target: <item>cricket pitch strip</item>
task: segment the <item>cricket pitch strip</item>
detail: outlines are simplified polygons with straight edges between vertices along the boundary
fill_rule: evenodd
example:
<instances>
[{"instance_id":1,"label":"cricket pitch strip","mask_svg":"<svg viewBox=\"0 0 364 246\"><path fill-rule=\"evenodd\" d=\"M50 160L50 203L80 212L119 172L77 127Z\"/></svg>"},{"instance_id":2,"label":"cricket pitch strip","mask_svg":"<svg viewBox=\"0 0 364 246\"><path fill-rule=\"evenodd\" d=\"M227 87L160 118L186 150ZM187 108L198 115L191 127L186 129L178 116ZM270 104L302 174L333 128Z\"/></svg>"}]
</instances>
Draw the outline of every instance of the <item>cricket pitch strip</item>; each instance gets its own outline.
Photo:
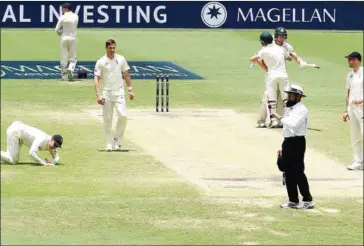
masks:
<instances>
[{"instance_id":1,"label":"cricket pitch strip","mask_svg":"<svg viewBox=\"0 0 364 246\"><path fill-rule=\"evenodd\" d=\"M139 146L144 151L162 162L163 164L199 187L204 194L216 197L251 197L286 196L286 191L282 183L282 175L276 164L276 154L282 143L281 129L263 129L255 128L255 117L239 113L229 109L173 109L173 112L156 113L154 108L147 109L128 109L128 124L126 129L125 138ZM362 185L363 181L362 171L347 171L345 166L308 147L306 151L306 172L313 196L349 196L362 197L363 191ZM96 120L102 123L102 113L100 107L84 109Z\"/></svg>"}]
</instances>

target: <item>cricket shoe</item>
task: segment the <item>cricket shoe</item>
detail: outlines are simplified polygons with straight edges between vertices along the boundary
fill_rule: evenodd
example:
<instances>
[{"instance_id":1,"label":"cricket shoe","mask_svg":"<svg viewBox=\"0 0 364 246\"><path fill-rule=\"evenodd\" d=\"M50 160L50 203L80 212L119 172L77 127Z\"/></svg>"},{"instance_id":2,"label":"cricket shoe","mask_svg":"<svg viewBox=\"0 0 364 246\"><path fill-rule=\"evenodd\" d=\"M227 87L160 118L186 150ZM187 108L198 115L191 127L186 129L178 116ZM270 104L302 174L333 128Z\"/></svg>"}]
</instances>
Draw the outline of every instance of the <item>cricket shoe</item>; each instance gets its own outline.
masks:
<instances>
[{"instance_id":1,"label":"cricket shoe","mask_svg":"<svg viewBox=\"0 0 364 246\"><path fill-rule=\"evenodd\" d=\"M114 138L114 142L113 149L115 151L120 151L121 149L121 147L120 138Z\"/></svg>"},{"instance_id":2,"label":"cricket shoe","mask_svg":"<svg viewBox=\"0 0 364 246\"><path fill-rule=\"evenodd\" d=\"M314 202L312 201L303 201L295 208L300 209L313 209L314 207Z\"/></svg>"},{"instance_id":3,"label":"cricket shoe","mask_svg":"<svg viewBox=\"0 0 364 246\"><path fill-rule=\"evenodd\" d=\"M113 145L110 144L106 145L106 150L107 152L111 152L112 150L112 146Z\"/></svg>"},{"instance_id":4,"label":"cricket shoe","mask_svg":"<svg viewBox=\"0 0 364 246\"><path fill-rule=\"evenodd\" d=\"M299 204L299 203L289 201L280 205L281 208L289 208L296 209Z\"/></svg>"},{"instance_id":5,"label":"cricket shoe","mask_svg":"<svg viewBox=\"0 0 364 246\"><path fill-rule=\"evenodd\" d=\"M257 128L266 128L267 127L264 121L261 120L257 122Z\"/></svg>"},{"instance_id":6,"label":"cricket shoe","mask_svg":"<svg viewBox=\"0 0 364 246\"><path fill-rule=\"evenodd\" d=\"M348 170L363 170L363 163L354 163L348 166L347 167Z\"/></svg>"},{"instance_id":7,"label":"cricket shoe","mask_svg":"<svg viewBox=\"0 0 364 246\"><path fill-rule=\"evenodd\" d=\"M74 79L74 78L73 74L71 70L67 70L67 77L68 81L73 81Z\"/></svg>"},{"instance_id":8,"label":"cricket shoe","mask_svg":"<svg viewBox=\"0 0 364 246\"><path fill-rule=\"evenodd\" d=\"M283 128L283 123L280 121L279 120L278 127L279 128Z\"/></svg>"},{"instance_id":9,"label":"cricket shoe","mask_svg":"<svg viewBox=\"0 0 364 246\"><path fill-rule=\"evenodd\" d=\"M277 120L272 120L269 125L269 128L280 128L279 123Z\"/></svg>"}]
</instances>

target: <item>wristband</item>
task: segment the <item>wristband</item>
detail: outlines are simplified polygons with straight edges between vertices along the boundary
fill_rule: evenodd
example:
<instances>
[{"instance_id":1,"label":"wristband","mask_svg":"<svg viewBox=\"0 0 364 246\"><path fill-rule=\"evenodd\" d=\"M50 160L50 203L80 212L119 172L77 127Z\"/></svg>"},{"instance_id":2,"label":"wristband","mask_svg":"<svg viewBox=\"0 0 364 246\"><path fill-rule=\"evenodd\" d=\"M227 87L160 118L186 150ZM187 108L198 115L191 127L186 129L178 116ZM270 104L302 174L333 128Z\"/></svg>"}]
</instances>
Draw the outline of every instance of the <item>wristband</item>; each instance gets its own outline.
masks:
<instances>
[{"instance_id":1,"label":"wristband","mask_svg":"<svg viewBox=\"0 0 364 246\"><path fill-rule=\"evenodd\" d=\"M132 91L132 86L129 86L128 89L129 92Z\"/></svg>"}]
</instances>

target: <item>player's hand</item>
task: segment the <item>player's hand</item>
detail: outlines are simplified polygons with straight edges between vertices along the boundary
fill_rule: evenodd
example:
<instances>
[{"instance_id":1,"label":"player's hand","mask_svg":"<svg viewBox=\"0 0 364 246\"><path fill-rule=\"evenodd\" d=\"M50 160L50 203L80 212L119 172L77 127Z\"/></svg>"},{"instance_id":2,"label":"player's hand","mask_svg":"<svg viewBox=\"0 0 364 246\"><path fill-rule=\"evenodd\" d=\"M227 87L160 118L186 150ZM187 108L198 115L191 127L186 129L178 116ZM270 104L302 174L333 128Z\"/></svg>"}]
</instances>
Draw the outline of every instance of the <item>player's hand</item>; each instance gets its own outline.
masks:
<instances>
[{"instance_id":1,"label":"player's hand","mask_svg":"<svg viewBox=\"0 0 364 246\"><path fill-rule=\"evenodd\" d=\"M97 103L101 105L104 105L105 101L101 96L97 96Z\"/></svg>"},{"instance_id":2,"label":"player's hand","mask_svg":"<svg viewBox=\"0 0 364 246\"><path fill-rule=\"evenodd\" d=\"M50 160L46 159L45 160L46 163L45 166L53 166L54 165Z\"/></svg>"},{"instance_id":3,"label":"player's hand","mask_svg":"<svg viewBox=\"0 0 364 246\"><path fill-rule=\"evenodd\" d=\"M57 32L58 36L61 36L63 31L63 28L59 29Z\"/></svg>"},{"instance_id":4,"label":"player's hand","mask_svg":"<svg viewBox=\"0 0 364 246\"><path fill-rule=\"evenodd\" d=\"M343 117L342 115L342 119L345 123L347 120L348 118L349 120L349 116L347 112L344 112Z\"/></svg>"},{"instance_id":5,"label":"player's hand","mask_svg":"<svg viewBox=\"0 0 364 246\"><path fill-rule=\"evenodd\" d=\"M300 64L300 68L305 68L307 64L307 62L303 61L301 61Z\"/></svg>"},{"instance_id":6,"label":"player's hand","mask_svg":"<svg viewBox=\"0 0 364 246\"><path fill-rule=\"evenodd\" d=\"M134 99L135 95L133 92L134 91L128 91L129 99L132 100Z\"/></svg>"},{"instance_id":7,"label":"player's hand","mask_svg":"<svg viewBox=\"0 0 364 246\"><path fill-rule=\"evenodd\" d=\"M354 99L353 104L358 105L362 104L363 102L363 100L355 100Z\"/></svg>"}]
</instances>

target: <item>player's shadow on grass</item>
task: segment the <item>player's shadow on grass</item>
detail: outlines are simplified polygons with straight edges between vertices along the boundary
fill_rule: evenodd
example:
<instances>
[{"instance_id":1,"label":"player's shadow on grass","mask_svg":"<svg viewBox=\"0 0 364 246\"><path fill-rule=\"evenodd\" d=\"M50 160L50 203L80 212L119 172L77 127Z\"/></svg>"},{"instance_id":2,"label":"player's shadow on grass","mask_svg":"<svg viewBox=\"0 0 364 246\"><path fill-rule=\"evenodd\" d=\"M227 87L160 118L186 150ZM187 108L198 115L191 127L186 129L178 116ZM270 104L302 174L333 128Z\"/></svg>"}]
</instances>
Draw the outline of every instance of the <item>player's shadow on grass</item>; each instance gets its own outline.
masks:
<instances>
[{"instance_id":1,"label":"player's shadow on grass","mask_svg":"<svg viewBox=\"0 0 364 246\"><path fill-rule=\"evenodd\" d=\"M127 149L115 150L111 151L107 151L104 149L100 149L97 151L102 152L125 152L123 153L134 152L138 150Z\"/></svg>"},{"instance_id":2,"label":"player's shadow on grass","mask_svg":"<svg viewBox=\"0 0 364 246\"><path fill-rule=\"evenodd\" d=\"M321 132L322 130L321 129L313 128L308 127L307 129L310 131L314 131ZM282 130L282 128L281 128L275 128L273 129Z\"/></svg>"},{"instance_id":3,"label":"player's shadow on grass","mask_svg":"<svg viewBox=\"0 0 364 246\"><path fill-rule=\"evenodd\" d=\"M322 130L321 129L313 128L308 127L307 129L313 131L317 131L321 132Z\"/></svg>"},{"instance_id":4,"label":"player's shadow on grass","mask_svg":"<svg viewBox=\"0 0 364 246\"><path fill-rule=\"evenodd\" d=\"M37 166L43 166L43 165L35 163L27 162L21 162L14 164L3 162L2 161L1 165L5 165L16 166L22 165ZM58 163L54 166L63 165L65 164Z\"/></svg>"}]
</instances>

